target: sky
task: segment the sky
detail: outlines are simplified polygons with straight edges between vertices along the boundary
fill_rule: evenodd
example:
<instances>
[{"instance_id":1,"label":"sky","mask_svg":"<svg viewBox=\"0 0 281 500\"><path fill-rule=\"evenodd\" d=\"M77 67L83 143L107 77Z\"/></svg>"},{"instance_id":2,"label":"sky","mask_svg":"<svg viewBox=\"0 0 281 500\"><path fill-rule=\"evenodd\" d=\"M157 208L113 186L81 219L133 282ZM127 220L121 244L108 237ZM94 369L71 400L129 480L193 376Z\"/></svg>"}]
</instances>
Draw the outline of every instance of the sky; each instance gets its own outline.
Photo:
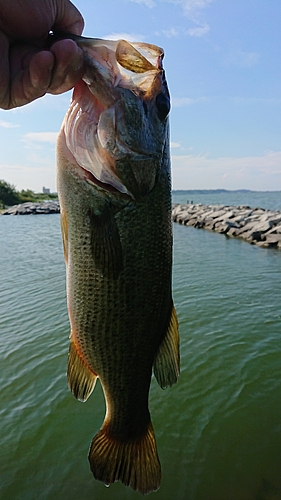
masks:
<instances>
[{"instance_id":1,"label":"sky","mask_svg":"<svg viewBox=\"0 0 281 500\"><path fill-rule=\"evenodd\" d=\"M172 106L170 115L172 176L172 189L248 189L262 191L281 190L281 0L74 0L85 20L84 36L112 39L122 38L133 41L143 41L161 46L165 51L164 65L171 96ZM26 189L42 192L44 186L56 192L56 162L55 151L57 135L71 98L71 92L58 96L48 95L26 106L10 111L0 110L0 178L14 185L17 190Z\"/></svg>"}]
</instances>

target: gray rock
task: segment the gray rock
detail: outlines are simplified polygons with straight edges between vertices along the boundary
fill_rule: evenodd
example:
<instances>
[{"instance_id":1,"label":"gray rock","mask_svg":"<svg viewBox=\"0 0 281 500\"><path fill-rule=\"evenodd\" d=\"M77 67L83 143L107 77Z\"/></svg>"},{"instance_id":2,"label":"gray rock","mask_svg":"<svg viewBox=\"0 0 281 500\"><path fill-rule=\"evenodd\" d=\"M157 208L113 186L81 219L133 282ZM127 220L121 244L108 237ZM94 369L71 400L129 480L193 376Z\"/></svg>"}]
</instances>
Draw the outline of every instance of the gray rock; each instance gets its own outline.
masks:
<instances>
[{"instance_id":1,"label":"gray rock","mask_svg":"<svg viewBox=\"0 0 281 500\"><path fill-rule=\"evenodd\" d=\"M276 244L277 245L280 241L281 243L281 234L272 234L274 233L268 234L268 232L265 236L266 239L265 240L266 243Z\"/></svg>"},{"instance_id":2,"label":"gray rock","mask_svg":"<svg viewBox=\"0 0 281 500\"><path fill-rule=\"evenodd\" d=\"M214 219L215 219L221 216L225 215L226 211L225 209L221 209L221 210L216 211L211 214L210 217Z\"/></svg>"},{"instance_id":3,"label":"gray rock","mask_svg":"<svg viewBox=\"0 0 281 500\"><path fill-rule=\"evenodd\" d=\"M28 202L11 207L0 214L2 215L29 215L38 214L36 215L42 214L59 213L60 209L58 200L50 200L52 201L41 202L36 203Z\"/></svg>"},{"instance_id":4,"label":"gray rock","mask_svg":"<svg viewBox=\"0 0 281 500\"><path fill-rule=\"evenodd\" d=\"M195 226L195 225L197 221L197 219L195 218L191 218L193 219L190 219L187 221L187 225L191 226Z\"/></svg>"},{"instance_id":5,"label":"gray rock","mask_svg":"<svg viewBox=\"0 0 281 500\"><path fill-rule=\"evenodd\" d=\"M264 222L258 222L258 223L254 225L254 230L257 232L264 233L268 231L272 228L273 224L271 221L266 221Z\"/></svg>"},{"instance_id":6,"label":"gray rock","mask_svg":"<svg viewBox=\"0 0 281 500\"><path fill-rule=\"evenodd\" d=\"M247 241L263 247L270 247L281 248L281 212L277 211L265 210L261 208L252 208L248 206L242 206L236 207L232 206L192 204L182 205L173 205L172 219L182 224L215 231L222 234L229 236L242 238Z\"/></svg>"}]
</instances>

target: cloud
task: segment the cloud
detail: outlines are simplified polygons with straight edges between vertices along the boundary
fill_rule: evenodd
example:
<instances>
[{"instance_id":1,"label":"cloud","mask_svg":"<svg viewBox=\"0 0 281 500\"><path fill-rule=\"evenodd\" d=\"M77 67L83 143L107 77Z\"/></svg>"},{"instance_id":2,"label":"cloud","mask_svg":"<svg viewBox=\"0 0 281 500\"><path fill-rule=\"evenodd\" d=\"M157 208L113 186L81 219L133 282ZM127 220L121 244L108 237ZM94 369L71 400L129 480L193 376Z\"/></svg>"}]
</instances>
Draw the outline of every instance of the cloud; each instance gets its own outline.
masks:
<instances>
[{"instance_id":1,"label":"cloud","mask_svg":"<svg viewBox=\"0 0 281 500\"><path fill-rule=\"evenodd\" d=\"M218 188L235 189L244 188L256 190L281 190L281 151L269 151L260 156L234 157L225 157L211 158L207 155L172 155L173 189L201 189L206 188L213 189Z\"/></svg>"},{"instance_id":2,"label":"cloud","mask_svg":"<svg viewBox=\"0 0 281 500\"><path fill-rule=\"evenodd\" d=\"M181 146L181 144L180 143L171 141L170 146L172 148L180 148Z\"/></svg>"},{"instance_id":3,"label":"cloud","mask_svg":"<svg viewBox=\"0 0 281 500\"><path fill-rule=\"evenodd\" d=\"M108 40L125 40L130 42L134 42L138 41L140 42L145 40L145 38L143 35L139 34L130 33L122 32L112 32L114 33L107 34L101 37Z\"/></svg>"},{"instance_id":4,"label":"cloud","mask_svg":"<svg viewBox=\"0 0 281 500\"><path fill-rule=\"evenodd\" d=\"M195 98L183 97L178 98L176 97L172 97L172 106L175 107L189 106L192 105L202 102L204 102L208 100L206 97Z\"/></svg>"},{"instance_id":5,"label":"cloud","mask_svg":"<svg viewBox=\"0 0 281 500\"><path fill-rule=\"evenodd\" d=\"M195 26L185 31L185 35L186 34L193 37L199 37L203 36L210 31L210 26L204 21L203 11L207 6L213 2L213 0L128 0L135 3L142 4L150 8L156 7L161 8L161 3L168 2L180 7L183 10L184 14ZM162 30L160 33L169 38L180 35L177 29L172 28L169 30ZM159 32L155 33L159 35Z\"/></svg>"},{"instance_id":6,"label":"cloud","mask_svg":"<svg viewBox=\"0 0 281 500\"><path fill-rule=\"evenodd\" d=\"M0 127L9 129L14 128L18 128L20 125L13 123L1 120L0 121Z\"/></svg>"},{"instance_id":7,"label":"cloud","mask_svg":"<svg viewBox=\"0 0 281 500\"><path fill-rule=\"evenodd\" d=\"M208 24L203 24L205 25L194 27L196 28L190 28L187 32L189 36L201 37L202 36L209 32L210 28Z\"/></svg>"},{"instance_id":8,"label":"cloud","mask_svg":"<svg viewBox=\"0 0 281 500\"><path fill-rule=\"evenodd\" d=\"M225 66L230 67L230 66L234 66L242 68L248 68L252 67L258 63L260 55L256 52L249 52L238 49L234 49L225 57L224 62Z\"/></svg>"},{"instance_id":9,"label":"cloud","mask_svg":"<svg viewBox=\"0 0 281 500\"><path fill-rule=\"evenodd\" d=\"M172 27L168 29L164 29L160 31L156 31L155 34L157 36L164 36L167 38L173 38L181 36L185 36L187 35L191 37L200 37L206 34L210 29L209 25L208 24L204 24L199 26L197 25L194 27L187 30L185 29Z\"/></svg>"},{"instance_id":10,"label":"cloud","mask_svg":"<svg viewBox=\"0 0 281 500\"><path fill-rule=\"evenodd\" d=\"M183 10L185 16L196 25L185 32L190 36L200 37L206 35L210 30L210 26L206 23L204 18L203 11L207 6L213 2L213 0L165 0L176 5L179 5Z\"/></svg>"},{"instance_id":11,"label":"cloud","mask_svg":"<svg viewBox=\"0 0 281 500\"><path fill-rule=\"evenodd\" d=\"M154 7L156 4L157 3L153 0L129 0L132 1L134 3L141 4L145 5L150 8Z\"/></svg>"},{"instance_id":12,"label":"cloud","mask_svg":"<svg viewBox=\"0 0 281 500\"><path fill-rule=\"evenodd\" d=\"M180 5L184 12L187 17L195 22L199 21L200 15L201 17L201 13L211 2L212 4L213 0L164 0L176 5ZM135 0L130 0L133 1Z\"/></svg>"},{"instance_id":13,"label":"cloud","mask_svg":"<svg viewBox=\"0 0 281 500\"><path fill-rule=\"evenodd\" d=\"M180 35L180 31L177 29L173 27L169 28L171 29L163 30L161 31L161 35L164 35L165 37L170 38L176 37ZM159 32L156 32L157 35L159 35Z\"/></svg>"},{"instance_id":14,"label":"cloud","mask_svg":"<svg viewBox=\"0 0 281 500\"><path fill-rule=\"evenodd\" d=\"M41 192L43 184L44 185L50 188L52 193L56 191L55 181L56 177L55 168L55 163L54 161L34 156L27 166L22 164L14 163L7 164L7 163L0 164L0 179L4 179L8 182L16 186L16 190L27 189L31 189L37 192ZM35 164L31 164L33 160Z\"/></svg>"},{"instance_id":15,"label":"cloud","mask_svg":"<svg viewBox=\"0 0 281 500\"><path fill-rule=\"evenodd\" d=\"M23 135L22 140L24 142L29 145L31 142L48 143L55 144L57 139L58 133L59 132L30 132Z\"/></svg>"}]
</instances>

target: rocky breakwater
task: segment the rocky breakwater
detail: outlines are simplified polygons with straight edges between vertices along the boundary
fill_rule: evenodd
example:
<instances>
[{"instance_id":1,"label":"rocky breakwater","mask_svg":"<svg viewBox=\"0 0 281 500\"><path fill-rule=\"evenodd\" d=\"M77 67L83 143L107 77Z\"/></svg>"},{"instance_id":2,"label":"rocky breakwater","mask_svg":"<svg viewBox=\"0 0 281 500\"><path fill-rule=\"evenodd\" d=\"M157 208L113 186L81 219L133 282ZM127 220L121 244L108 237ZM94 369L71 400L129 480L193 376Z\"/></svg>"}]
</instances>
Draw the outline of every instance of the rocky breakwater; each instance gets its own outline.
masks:
<instances>
[{"instance_id":1,"label":"rocky breakwater","mask_svg":"<svg viewBox=\"0 0 281 500\"><path fill-rule=\"evenodd\" d=\"M281 249L281 212L276 210L267 210L259 208L251 208L248 206L234 206L214 205L192 204L173 204L172 217L173 221L185 225L212 230L230 237L236 237L241 238L248 242L264 247L273 247Z\"/></svg>"},{"instance_id":2,"label":"rocky breakwater","mask_svg":"<svg viewBox=\"0 0 281 500\"><path fill-rule=\"evenodd\" d=\"M10 208L2 212L2 215L29 215L48 214L59 213L60 209L58 200L49 200L51 201L39 202L28 202L10 207Z\"/></svg>"}]
</instances>

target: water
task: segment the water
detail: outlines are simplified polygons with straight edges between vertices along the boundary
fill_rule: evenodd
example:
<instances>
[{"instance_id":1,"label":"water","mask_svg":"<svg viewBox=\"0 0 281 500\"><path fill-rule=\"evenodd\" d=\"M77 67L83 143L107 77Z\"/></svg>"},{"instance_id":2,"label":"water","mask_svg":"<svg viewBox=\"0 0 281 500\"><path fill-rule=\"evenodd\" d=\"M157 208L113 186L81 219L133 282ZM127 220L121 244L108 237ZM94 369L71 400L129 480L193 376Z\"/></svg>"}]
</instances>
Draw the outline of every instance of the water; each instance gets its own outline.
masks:
<instances>
[{"instance_id":1,"label":"water","mask_svg":"<svg viewBox=\"0 0 281 500\"><path fill-rule=\"evenodd\" d=\"M181 344L181 376L177 385L163 392L153 378L150 397L150 408L156 435L163 476L161 490L149 496L161 500L281 500L281 316L280 312L281 278L281 251L262 249L238 240L226 239L223 235L174 224L174 298L180 322ZM64 267L58 215L0 217L1 316L0 371L1 396L0 411L0 500L104 500L137 499L143 496L117 483L108 488L94 479L89 469L87 455L91 439L101 425L104 415L104 398L99 384L86 404L76 401L67 388L66 368L69 328L66 308ZM266 209L273 202L267 193ZM249 198L244 204L257 205Z\"/></svg>"}]
</instances>

